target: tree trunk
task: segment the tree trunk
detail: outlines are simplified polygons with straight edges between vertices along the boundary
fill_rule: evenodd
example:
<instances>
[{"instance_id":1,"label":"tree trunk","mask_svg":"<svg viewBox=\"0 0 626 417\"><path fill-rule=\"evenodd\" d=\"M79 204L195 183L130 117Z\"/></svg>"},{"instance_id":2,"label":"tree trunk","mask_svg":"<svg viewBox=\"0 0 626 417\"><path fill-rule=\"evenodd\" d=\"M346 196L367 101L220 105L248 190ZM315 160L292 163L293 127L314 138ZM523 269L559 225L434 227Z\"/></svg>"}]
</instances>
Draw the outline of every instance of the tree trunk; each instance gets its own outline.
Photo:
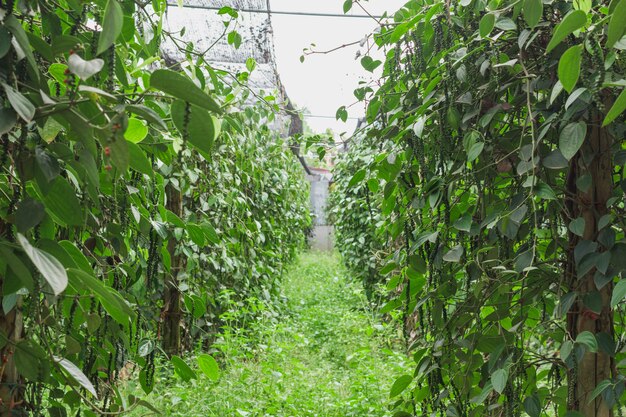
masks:
<instances>
[{"instance_id":1,"label":"tree trunk","mask_svg":"<svg viewBox=\"0 0 626 417\"><path fill-rule=\"evenodd\" d=\"M171 259L171 266L170 273L165 276L163 323L163 338L162 342L164 351L169 355L178 355L181 350L181 320L182 316L181 301L181 294L179 289L178 274L185 264L183 256L176 252L177 242L175 237L171 236L168 242L167 248ZM181 192L170 183L166 188L167 201L166 208L182 218L182 197Z\"/></svg>"},{"instance_id":2,"label":"tree trunk","mask_svg":"<svg viewBox=\"0 0 626 417\"><path fill-rule=\"evenodd\" d=\"M610 306L613 285L611 281L598 290L594 281L595 268L583 276L578 276L573 254L574 249L579 240L598 241L598 221L609 212L607 205L613 190L613 169L611 153L612 138L607 130L601 128L602 118L598 112L592 118L585 141L577 156L571 160L569 192L574 200L569 203L571 220L581 217L586 221L581 239L570 233L569 279L570 290L578 293L577 301L568 314L568 331L573 339L586 330L592 334L605 333L614 338L613 313ZM611 378L612 360L609 354L600 350L596 353L587 351L574 369L570 371L570 383L576 383L568 408L579 411L586 417L613 417L612 411L599 395L594 401L590 401L591 393L601 381ZM583 301L585 296L596 292L601 302L600 312L590 310ZM585 175L591 176L592 184L585 192L577 189L575 181ZM602 252L608 249L598 242L597 252Z\"/></svg>"},{"instance_id":3,"label":"tree trunk","mask_svg":"<svg viewBox=\"0 0 626 417\"><path fill-rule=\"evenodd\" d=\"M13 354L15 349L15 345L21 338L23 330L23 318L21 310L17 305L6 316L0 308L0 331L7 336L9 342L1 351L1 363L0 368L2 371L0 378L1 383L0 390L0 417L12 417L18 415L22 415L17 411L25 407L23 393L23 382L18 373L15 363Z\"/></svg>"}]
</instances>

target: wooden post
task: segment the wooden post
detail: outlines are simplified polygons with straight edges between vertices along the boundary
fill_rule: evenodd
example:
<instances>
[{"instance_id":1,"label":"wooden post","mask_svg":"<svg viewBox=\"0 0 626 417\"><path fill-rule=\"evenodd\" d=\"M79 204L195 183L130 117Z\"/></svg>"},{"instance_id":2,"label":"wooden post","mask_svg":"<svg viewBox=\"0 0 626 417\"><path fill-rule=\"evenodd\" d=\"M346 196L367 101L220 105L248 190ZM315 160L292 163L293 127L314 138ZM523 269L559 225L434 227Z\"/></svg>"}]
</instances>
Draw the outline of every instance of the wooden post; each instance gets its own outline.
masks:
<instances>
[{"instance_id":1,"label":"wooden post","mask_svg":"<svg viewBox=\"0 0 626 417\"><path fill-rule=\"evenodd\" d=\"M585 220L585 227L581 239L570 233L569 276L570 290L578 293L578 299L568 314L568 330L572 338L586 331L596 334L605 333L614 339L613 314L610 304L613 286L611 281L598 290L594 280L595 268L583 276L577 274L573 252L579 240L598 241L598 220L610 212L606 205L613 193L613 182L612 139L607 129L600 128L603 117L597 111L589 125L585 141L577 156L571 160L568 190L573 199L568 205L572 220L580 217ZM612 357L608 354L600 350L596 353L587 351L574 370L570 370L570 382L575 384L573 403L568 404L568 408L580 411L586 417L613 417L613 412L607 406L600 396L590 402L591 394L601 381L612 378ZM598 291L601 302L601 309L599 313L590 310L583 302L585 295ZM575 181L587 174L592 180L591 186L585 191L578 190ZM599 241L597 251L606 251Z\"/></svg>"},{"instance_id":2,"label":"wooden post","mask_svg":"<svg viewBox=\"0 0 626 417\"><path fill-rule=\"evenodd\" d=\"M14 359L15 344L21 340L23 329L23 316L20 308L16 305L7 315L0 308L0 330L7 338L9 343L0 351L1 359L1 363L0 368L2 372L0 376L1 385L0 386L0 417L12 417L19 414L18 410L23 409L24 407L23 395L24 391L22 384L23 382L17 370Z\"/></svg>"},{"instance_id":3,"label":"wooden post","mask_svg":"<svg viewBox=\"0 0 626 417\"><path fill-rule=\"evenodd\" d=\"M162 343L164 351L169 355L176 355L180 354L181 348L181 321L182 317L181 298L181 294L179 289L178 276L179 272L185 267L186 263L183 256L176 251L178 241L172 235L168 242L167 248L171 259L171 266L170 273L165 275L165 287L163 297L164 302ZM178 216L182 218L182 197L181 192L170 183L166 187L167 204L166 208Z\"/></svg>"}]
</instances>

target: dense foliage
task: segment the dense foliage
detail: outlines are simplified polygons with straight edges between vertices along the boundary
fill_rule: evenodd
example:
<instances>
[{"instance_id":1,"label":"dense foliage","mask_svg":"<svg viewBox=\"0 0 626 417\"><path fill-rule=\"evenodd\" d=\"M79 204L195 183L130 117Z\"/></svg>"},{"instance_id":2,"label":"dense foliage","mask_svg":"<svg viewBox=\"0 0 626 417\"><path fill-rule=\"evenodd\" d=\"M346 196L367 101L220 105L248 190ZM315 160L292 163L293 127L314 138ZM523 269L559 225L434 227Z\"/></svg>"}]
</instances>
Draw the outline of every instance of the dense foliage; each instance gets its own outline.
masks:
<instances>
[{"instance_id":1,"label":"dense foliage","mask_svg":"<svg viewBox=\"0 0 626 417\"><path fill-rule=\"evenodd\" d=\"M624 192L626 82L625 59L626 1L504 0L411 0L394 17L394 24L384 25L374 39L388 52L384 63L365 56L361 63L370 71L383 64L384 74L378 88L364 84L354 94L368 103L369 140L394 143L390 149L373 147L371 157L354 156L370 163L352 175L340 167L337 182L359 188L376 181L383 222L378 227L389 232L396 245L382 272L388 274L387 286L399 295L388 304L415 318L411 350L416 364L415 373L398 377L391 391L398 417L418 415L479 416L602 416L623 415L626 356L623 298L626 294L626 248ZM339 230L346 230L351 219L339 217ZM343 7L348 11L354 2L348 0ZM368 255L358 254L355 263Z\"/></svg>"},{"instance_id":2,"label":"dense foliage","mask_svg":"<svg viewBox=\"0 0 626 417\"><path fill-rule=\"evenodd\" d=\"M352 278L331 253L309 252L301 255L282 280L285 303L268 303L258 299L249 299L239 310L232 309L219 338L213 346L218 349L222 367L219 382L202 377L191 386L174 377L169 385L159 384L147 398L168 416L186 417L193 416L221 417L226 416L257 417L379 417L392 415L387 408L389 390L393 382L388 376L407 370L411 362L397 346L398 340L395 322L387 326L369 307L369 303L359 282L352 282ZM244 326L232 325L249 308L260 312ZM130 416L143 416L145 410L136 409ZM132 380L127 389L141 390Z\"/></svg>"},{"instance_id":3,"label":"dense foliage","mask_svg":"<svg viewBox=\"0 0 626 417\"><path fill-rule=\"evenodd\" d=\"M380 201L378 181L374 180L366 182L362 181L368 173L366 168L372 163L374 152L378 149L376 143L369 138L358 136L349 143L349 152L340 152L336 159L333 171L333 182L327 208L331 223L334 224L335 245L347 267L357 280L362 281L369 298L373 297L377 284L381 283L382 278L378 271L382 268L382 261L387 255L389 251L385 246L386 230L382 231L383 236L377 235L377 227L380 220Z\"/></svg>"},{"instance_id":4,"label":"dense foliage","mask_svg":"<svg viewBox=\"0 0 626 417\"><path fill-rule=\"evenodd\" d=\"M134 397L125 398L115 386L119 375L137 370L143 391L151 392L155 379L155 356L162 356L185 381L197 375L178 355L185 349L212 343L220 325L219 315L250 295L269 300L284 266L302 243L308 220L307 187L300 167L283 140L265 126L273 120L273 107L264 98L259 106L239 110L250 94L243 82L248 74L230 74L213 69L193 46L162 30L165 1L27 1L2 3L0 10L0 273L3 306L0 312L1 379L0 416L111 414L149 404ZM187 60L168 67L158 52L164 38L182 48ZM225 32L229 42L238 45L240 37L228 27L238 13L225 7ZM198 366L211 378L215 373L215 359L201 354ZM248 71L254 70L254 60L247 61Z\"/></svg>"}]
</instances>

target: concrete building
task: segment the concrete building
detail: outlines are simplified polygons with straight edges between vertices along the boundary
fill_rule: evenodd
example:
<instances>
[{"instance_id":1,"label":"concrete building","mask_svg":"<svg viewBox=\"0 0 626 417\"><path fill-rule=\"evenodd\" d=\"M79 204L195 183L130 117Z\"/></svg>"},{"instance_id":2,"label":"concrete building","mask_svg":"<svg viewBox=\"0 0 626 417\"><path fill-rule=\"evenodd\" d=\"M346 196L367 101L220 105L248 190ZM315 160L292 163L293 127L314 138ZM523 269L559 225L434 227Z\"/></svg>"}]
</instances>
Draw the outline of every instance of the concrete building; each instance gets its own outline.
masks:
<instances>
[{"instance_id":1,"label":"concrete building","mask_svg":"<svg viewBox=\"0 0 626 417\"><path fill-rule=\"evenodd\" d=\"M313 168L309 167L310 174L307 174L307 178L310 184L311 213L313 217L313 225L312 234L310 242L312 248L317 250L328 251L333 250L333 226L327 221L326 210L327 202L329 194L329 187L332 180L332 175L329 170L321 168Z\"/></svg>"}]
</instances>

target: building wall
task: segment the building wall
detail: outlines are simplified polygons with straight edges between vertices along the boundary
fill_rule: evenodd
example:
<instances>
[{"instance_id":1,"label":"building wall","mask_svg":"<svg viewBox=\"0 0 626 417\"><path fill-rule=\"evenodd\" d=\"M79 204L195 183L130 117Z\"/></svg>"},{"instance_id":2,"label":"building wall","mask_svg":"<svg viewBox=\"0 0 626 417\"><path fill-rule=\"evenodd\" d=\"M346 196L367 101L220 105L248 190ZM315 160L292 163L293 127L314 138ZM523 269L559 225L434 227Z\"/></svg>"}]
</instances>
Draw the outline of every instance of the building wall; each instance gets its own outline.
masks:
<instances>
[{"instance_id":1,"label":"building wall","mask_svg":"<svg viewBox=\"0 0 626 417\"><path fill-rule=\"evenodd\" d=\"M333 226L328 224L326 213L326 207L329 194L330 176L316 174L307 176L311 186L310 198L311 208L311 213L313 217L313 227L312 236L310 242L312 248L324 251L331 251L333 248Z\"/></svg>"}]
</instances>

